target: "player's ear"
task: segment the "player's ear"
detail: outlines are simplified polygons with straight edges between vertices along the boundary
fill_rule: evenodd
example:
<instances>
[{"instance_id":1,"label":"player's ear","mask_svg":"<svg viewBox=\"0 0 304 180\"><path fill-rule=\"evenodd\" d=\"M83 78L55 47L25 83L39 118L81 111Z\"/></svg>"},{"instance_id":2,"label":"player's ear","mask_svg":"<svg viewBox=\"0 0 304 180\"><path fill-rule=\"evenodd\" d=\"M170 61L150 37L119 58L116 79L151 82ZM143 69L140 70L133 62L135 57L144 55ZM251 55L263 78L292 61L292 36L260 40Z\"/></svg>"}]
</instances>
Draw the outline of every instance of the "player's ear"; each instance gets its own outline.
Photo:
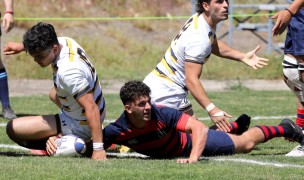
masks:
<instances>
[{"instance_id":1,"label":"player's ear","mask_svg":"<svg viewBox=\"0 0 304 180\"><path fill-rule=\"evenodd\" d=\"M53 48L54 53L57 54L59 50L59 45L55 44L54 43L52 50Z\"/></svg>"},{"instance_id":2,"label":"player's ear","mask_svg":"<svg viewBox=\"0 0 304 180\"><path fill-rule=\"evenodd\" d=\"M207 2L203 2L202 5L202 6L204 10L205 11L209 11L209 4Z\"/></svg>"},{"instance_id":3,"label":"player's ear","mask_svg":"<svg viewBox=\"0 0 304 180\"><path fill-rule=\"evenodd\" d=\"M125 104L124 107L125 107L125 111L128 113L131 113L132 112L131 107L131 105L129 104Z\"/></svg>"}]
</instances>

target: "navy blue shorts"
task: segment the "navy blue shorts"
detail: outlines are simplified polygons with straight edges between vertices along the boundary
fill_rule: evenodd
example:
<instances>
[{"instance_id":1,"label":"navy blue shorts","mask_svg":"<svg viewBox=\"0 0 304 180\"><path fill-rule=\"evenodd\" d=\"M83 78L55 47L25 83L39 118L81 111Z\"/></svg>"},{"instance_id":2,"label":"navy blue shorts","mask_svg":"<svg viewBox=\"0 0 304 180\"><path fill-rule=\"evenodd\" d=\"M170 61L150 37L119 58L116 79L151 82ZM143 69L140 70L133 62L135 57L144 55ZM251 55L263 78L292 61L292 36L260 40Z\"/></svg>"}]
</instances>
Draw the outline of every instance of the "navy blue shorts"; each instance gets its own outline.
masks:
<instances>
[{"instance_id":1,"label":"navy blue shorts","mask_svg":"<svg viewBox=\"0 0 304 180\"><path fill-rule=\"evenodd\" d=\"M284 52L286 54L291 54L296 56L303 55L304 55L304 9L301 9L300 11L293 16L288 27L287 35L286 36Z\"/></svg>"},{"instance_id":2,"label":"navy blue shorts","mask_svg":"<svg viewBox=\"0 0 304 180\"><path fill-rule=\"evenodd\" d=\"M221 131L217 131L210 129L209 128L208 135L206 145L206 146L203 152L202 156L208 156L225 155L229 155L234 153L235 149L234 143L227 133Z\"/></svg>"}]
</instances>

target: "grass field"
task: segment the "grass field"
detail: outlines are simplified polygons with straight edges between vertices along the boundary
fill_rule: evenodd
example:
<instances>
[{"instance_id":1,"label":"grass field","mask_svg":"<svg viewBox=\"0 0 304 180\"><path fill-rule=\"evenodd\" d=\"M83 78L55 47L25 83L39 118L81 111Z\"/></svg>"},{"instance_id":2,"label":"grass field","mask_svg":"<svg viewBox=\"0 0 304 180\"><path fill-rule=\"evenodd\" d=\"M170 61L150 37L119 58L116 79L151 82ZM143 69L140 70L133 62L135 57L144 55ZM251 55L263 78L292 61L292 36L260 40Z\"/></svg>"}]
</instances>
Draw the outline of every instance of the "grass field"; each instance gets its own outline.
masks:
<instances>
[{"instance_id":1,"label":"grass field","mask_svg":"<svg viewBox=\"0 0 304 180\"><path fill-rule=\"evenodd\" d=\"M258 145L252 153L228 156L221 156L209 158L204 158L196 164L178 164L174 160L158 160L146 158L126 157L119 157L115 155L108 156L108 160L104 162L95 162L87 158L82 158L78 157L72 158L39 157L29 156L27 151L8 148L0 148L0 163L1 161L0 176L1 179L218 179L301 179L303 176L304 162L302 158L285 157L284 155L298 144L285 141L281 138L277 138L266 143ZM275 125L281 121L281 117L294 116L296 107L294 95L287 91L252 91L244 89L240 89L236 91L220 92L213 92L208 94L215 104L235 117L242 113L246 113L254 117L252 122L251 127L258 124ZM59 112L55 106L50 102L46 96L35 96L31 97L11 97L12 105L19 116L29 115L52 114ZM113 120L119 116L123 108L117 94L105 94L107 105L107 120ZM0 126L0 139L1 145L16 145L5 135L5 127ZM193 103L196 112L199 118L206 118L207 114L197 104ZM0 123L4 125L7 121L0 118ZM211 125L210 121L204 121L204 123Z\"/></svg>"}]
</instances>

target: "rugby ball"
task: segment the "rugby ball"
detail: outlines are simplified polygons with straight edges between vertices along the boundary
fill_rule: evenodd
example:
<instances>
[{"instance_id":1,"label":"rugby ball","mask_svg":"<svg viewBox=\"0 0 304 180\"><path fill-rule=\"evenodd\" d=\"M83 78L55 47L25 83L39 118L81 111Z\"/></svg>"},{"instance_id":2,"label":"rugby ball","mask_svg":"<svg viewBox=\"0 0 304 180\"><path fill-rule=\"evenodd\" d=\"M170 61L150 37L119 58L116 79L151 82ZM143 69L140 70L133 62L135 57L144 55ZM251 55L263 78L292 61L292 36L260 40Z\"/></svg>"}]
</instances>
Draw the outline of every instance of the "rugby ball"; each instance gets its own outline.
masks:
<instances>
[{"instance_id":1,"label":"rugby ball","mask_svg":"<svg viewBox=\"0 0 304 180\"><path fill-rule=\"evenodd\" d=\"M84 140L74 135L65 135L60 138L56 139L56 143L57 147L56 154L55 152L54 156L72 156L79 155L83 154L86 150L86 146Z\"/></svg>"}]
</instances>

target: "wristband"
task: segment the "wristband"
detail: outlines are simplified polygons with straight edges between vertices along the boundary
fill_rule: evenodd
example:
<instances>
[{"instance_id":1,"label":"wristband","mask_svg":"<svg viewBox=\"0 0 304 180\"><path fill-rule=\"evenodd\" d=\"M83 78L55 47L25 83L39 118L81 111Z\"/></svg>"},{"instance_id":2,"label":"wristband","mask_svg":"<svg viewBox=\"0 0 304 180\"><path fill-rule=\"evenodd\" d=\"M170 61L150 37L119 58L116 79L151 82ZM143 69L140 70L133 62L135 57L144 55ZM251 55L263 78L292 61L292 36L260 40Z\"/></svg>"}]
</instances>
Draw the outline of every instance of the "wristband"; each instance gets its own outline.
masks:
<instances>
[{"instance_id":1,"label":"wristband","mask_svg":"<svg viewBox=\"0 0 304 180\"><path fill-rule=\"evenodd\" d=\"M5 11L5 15L6 13L11 14L13 15L15 13L12 11Z\"/></svg>"},{"instance_id":2,"label":"wristband","mask_svg":"<svg viewBox=\"0 0 304 180\"><path fill-rule=\"evenodd\" d=\"M104 146L103 148L104 143L93 143L93 150L104 150Z\"/></svg>"},{"instance_id":3,"label":"wristband","mask_svg":"<svg viewBox=\"0 0 304 180\"><path fill-rule=\"evenodd\" d=\"M209 112L215 108L215 105L212 103L210 103L210 104L205 107L207 108L205 108L207 112Z\"/></svg>"},{"instance_id":4,"label":"wristband","mask_svg":"<svg viewBox=\"0 0 304 180\"><path fill-rule=\"evenodd\" d=\"M287 10L291 15L293 18L294 14L287 8L284 10Z\"/></svg>"},{"instance_id":5,"label":"wristband","mask_svg":"<svg viewBox=\"0 0 304 180\"><path fill-rule=\"evenodd\" d=\"M218 112L211 116L216 117L224 116L224 112L223 111L219 111L221 112Z\"/></svg>"}]
</instances>

